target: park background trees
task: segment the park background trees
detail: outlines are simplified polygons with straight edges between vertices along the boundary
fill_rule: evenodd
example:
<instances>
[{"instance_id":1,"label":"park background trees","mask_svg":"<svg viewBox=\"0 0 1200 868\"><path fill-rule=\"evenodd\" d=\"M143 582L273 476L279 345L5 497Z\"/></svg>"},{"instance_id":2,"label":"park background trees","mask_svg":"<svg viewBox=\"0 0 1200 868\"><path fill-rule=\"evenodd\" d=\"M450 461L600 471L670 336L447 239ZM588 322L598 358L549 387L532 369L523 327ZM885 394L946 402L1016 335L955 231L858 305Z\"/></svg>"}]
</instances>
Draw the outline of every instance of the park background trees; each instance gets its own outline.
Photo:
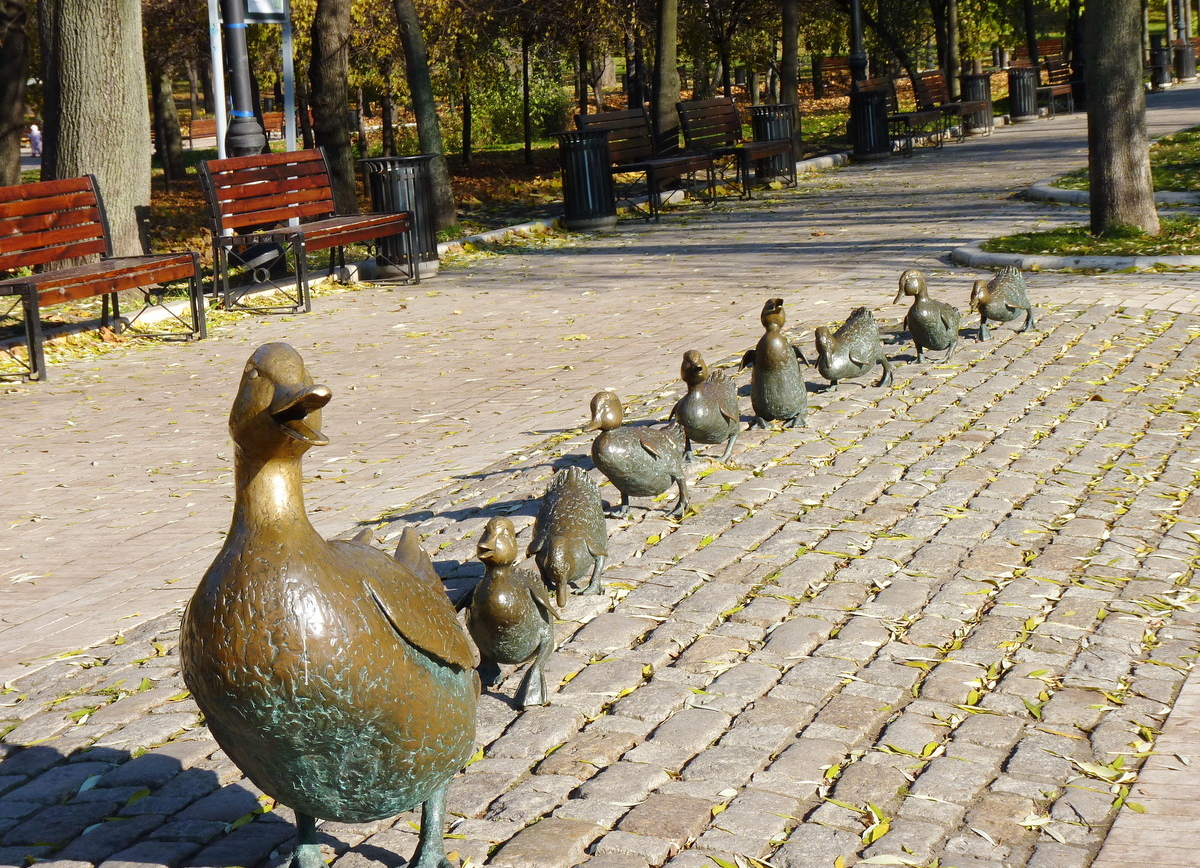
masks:
<instances>
[{"instance_id":1,"label":"park background trees","mask_svg":"<svg viewBox=\"0 0 1200 868\"><path fill-rule=\"evenodd\" d=\"M480 145L521 142L526 161L533 162L533 141L570 125L570 114L648 102L657 137L666 145L677 141L676 100L739 91L750 100L795 101L807 71L800 59L813 54L844 54L849 48L847 0L590 0L586 7L562 0L292 0L302 141L327 148L340 208L355 208L355 159L371 153L438 153L433 166L438 226L451 225L455 214L446 153L467 165ZM33 114L47 117L45 177L89 170L130 177L105 185L116 224L132 226L132 208L144 203L149 171L146 103L152 107L155 149L168 182L186 173L173 91L188 81L192 115L212 101L203 2L179 0L0 0L0 183L14 181L16 144L27 121L23 68L34 71ZM979 58L990 66L992 46L1026 42L1029 18L1040 35L1072 31L1081 3L1071 0L862 0L872 73L899 73L941 65L953 73ZM1097 159L1125 159L1097 169L1097 183L1113 186L1096 200L1114 215L1093 225L1105 227L1135 219L1109 202L1128 202L1133 193L1125 181L1143 177L1128 161L1142 162L1136 131L1142 57L1137 36L1122 43L1127 63L1089 62L1088 90L1128 96L1124 104L1097 101L1098 111L1115 112L1130 135L1123 140L1096 138ZM256 107L279 92L278 27L251 25L250 44ZM84 15L96 26L80 43L64 48L54 29ZM1119 8L1140 35L1127 0L1092 0L1097 21ZM382 136L368 144L365 116L381 115ZM624 66L623 94L614 90L616 66ZM102 117L88 101L102 103Z\"/></svg>"}]
</instances>

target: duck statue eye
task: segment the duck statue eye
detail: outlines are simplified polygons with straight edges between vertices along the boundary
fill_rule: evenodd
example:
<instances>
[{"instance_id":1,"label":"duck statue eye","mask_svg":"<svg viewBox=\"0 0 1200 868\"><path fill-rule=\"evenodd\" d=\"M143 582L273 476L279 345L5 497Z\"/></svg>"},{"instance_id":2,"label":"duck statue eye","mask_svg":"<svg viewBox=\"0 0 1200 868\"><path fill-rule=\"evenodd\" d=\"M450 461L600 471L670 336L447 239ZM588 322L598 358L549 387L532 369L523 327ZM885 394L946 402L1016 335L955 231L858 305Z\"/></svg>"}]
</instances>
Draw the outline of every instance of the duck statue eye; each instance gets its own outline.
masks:
<instances>
[{"instance_id":1,"label":"duck statue eye","mask_svg":"<svg viewBox=\"0 0 1200 868\"><path fill-rule=\"evenodd\" d=\"M252 380L258 378L260 372L254 367L248 365L245 371L246 379Z\"/></svg>"}]
</instances>

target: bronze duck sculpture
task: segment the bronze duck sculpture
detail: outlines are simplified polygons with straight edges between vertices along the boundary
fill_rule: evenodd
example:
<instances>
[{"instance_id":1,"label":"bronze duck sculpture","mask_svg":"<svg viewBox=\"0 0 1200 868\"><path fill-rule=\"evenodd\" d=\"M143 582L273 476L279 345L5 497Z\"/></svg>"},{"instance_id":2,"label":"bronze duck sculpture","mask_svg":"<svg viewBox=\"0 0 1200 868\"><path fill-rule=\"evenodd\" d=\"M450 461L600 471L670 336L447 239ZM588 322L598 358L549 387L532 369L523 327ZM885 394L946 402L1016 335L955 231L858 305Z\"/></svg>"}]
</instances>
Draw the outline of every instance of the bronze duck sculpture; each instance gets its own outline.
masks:
<instances>
[{"instance_id":1,"label":"bronze duck sculpture","mask_svg":"<svg viewBox=\"0 0 1200 868\"><path fill-rule=\"evenodd\" d=\"M582 594L599 594L602 589L600 576L607 556L607 533L599 489L588 473L579 467L568 467L556 473L547 488L535 519L527 556L534 557L543 580L548 587L556 590L558 607L565 606L567 593L570 583L581 578L591 568L591 579Z\"/></svg>"},{"instance_id":2,"label":"bronze duck sculpture","mask_svg":"<svg viewBox=\"0 0 1200 868\"><path fill-rule=\"evenodd\" d=\"M931 349L939 351L948 350L945 359L951 358L957 345L961 315L956 306L929 298L927 284L924 276L919 270L909 269L901 275L897 294L893 303L899 303L905 295L915 298L902 323L909 331L916 347L916 362L924 362L924 349Z\"/></svg>"},{"instance_id":3,"label":"bronze duck sculpture","mask_svg":"<svg viewBox=\"0 0 1200 868\"><path fill-rule=\"evenodd\" d=\"M669 415L682 426L685 434L685 462L693 458L693 442L708 444L726 443L726 449L719 460L726 463L731 456L740 428L740 417L737 402L737 390L733 381L720 371L710 371L699 352L691 349L684 354L681 368L681 377L688 387L687 394L678 401Z\"/></svg>"},{"instance_id":4,"label":"bronze duck sculpture","mask_svg":"<svg viewBox=\"0 0 1200 868\"><path fill-rule=\"evenodd\" d=\"M771 298L765 302L760 318L765 331L755 348L748 350L742 358L741 368L752 367L751 380L751 401L755 414L750 427L765 427L768 421L783 420L786 427L804 426L807 409L807 393L799 362L805 361L800 348L790 344L781 332L786 321L782 298Z\"/></svg>"},{"instance_id":5,"label":"bronze duck sculpture","mask_svg":"<svg viewBox=\"0 0 1200 868\"><path fill-rule=\"evenodd\" d=\"M1025 322L1018 331L1024 332L1036 327L1032 304L1028 301L1026 281L1020 271L1012 266L1005 266L991 280L979 279L974 282L970 298L970 309L979 311L980 317L979 340L990 338L989 319L1001 323L1014 320L1025 312Z\"/></svg>"},{"instance_id":6,"label":"bronze duck sculpture","mask_svg":"<svg viewBox=\"0 0 1200 868\"><path fill-rule=\"evenodd\" d=\"M630 496L655 496L667 490L673 482L678 486L679 496L669 515L682 518L688 506L688 491L684 468L684 436L681 428L673 423L664 429L622 428L623 412L620 399L614 392L606 390L596 394L591 401L592 420L584 429L601 431L593 442L591 452L594 464L613 484L621 494L621 505L611 513L618 517L628 515Z\"/></svg>"},{"instance_id":7,"label":"bronze duck sculpture","mask_svg":"<svg viewBox=\"0 0 1200 868\"><path fill-rule=\"evenodd\" d=\"M246 365L228 422L235 446L236 495L232 523L222 548L202 579L182 618L180 648L184 679L218 744L259 788L296 811L298 845L291 864L300 868L323 868L314 818L361 822L384 818L423 804L420 838L411 868L449 868L443 845L445 795L450 781L473 752L477 683L472 650L432 566L409 529L394 559L361 541L325 540L313 529L304 509L301 460L308 448L329 443L320 431L321 409L331 399L330 389L314 383L297 351L283 343L260 346Z\"/></svg>"},{"instance_id":8,"label":"bronze duck sculpture","mask_svg":"<svg viewBox=\"0 0 1200 868\"><path fill-rule=\"evenodd\" d=\"M552 619L557 616L541 579L532 573L514 568L517 552L514 526L508 518L494 517L488 521L477 548L477 557L485 566L484 577L472 592L467 618L468 629L479 650L481 661L478 671L484 686L492 687L501 680L500 664L520 664L531 661L514 699L520 708L548 704L548 693L543 667L554 647Z\"/></svg>"},{"instance_id":9,"label":"bronze duck sculpture","mask_svg":"<svg viewBox=\"0 0 1200 868\"><path fill-rule=\"evenodd\" d=\"M833 333L824 325L816 330L815 338L818 356L817 367L821 375L831 382L830 389L836 389L838 381L864 375L878 364L883 366L884 372L876 386L890 386L893 380L892 366L883 351L879 331L871 311L864 307L853 310L848 320Z\"/></svg>"}]
</instances>

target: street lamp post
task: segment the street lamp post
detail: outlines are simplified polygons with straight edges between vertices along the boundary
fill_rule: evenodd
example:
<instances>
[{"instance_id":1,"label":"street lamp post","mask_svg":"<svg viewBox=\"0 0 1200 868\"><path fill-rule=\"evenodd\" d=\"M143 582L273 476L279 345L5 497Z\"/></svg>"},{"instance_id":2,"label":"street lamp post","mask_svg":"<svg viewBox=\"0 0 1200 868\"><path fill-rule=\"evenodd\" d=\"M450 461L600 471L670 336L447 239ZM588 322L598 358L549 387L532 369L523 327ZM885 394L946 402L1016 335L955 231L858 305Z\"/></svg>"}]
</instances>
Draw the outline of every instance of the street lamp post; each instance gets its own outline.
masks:
<instances>
[{"instance_id":1,"label":"street lamp post","mask_svg":"<svg viewBox=\"0 0 1200 868\"><path fill-rule=\"evenodd\" d=\"M264 133L253 113L251 98L249 62L247 45L244 0L221 0L225 45L225 54L228 70L232 107L225 142L229 156L245 156L260 153L267 142Z\"/></svg>"},{"instance_id":2,"label":"street lamp post","mask_svg":"<svg viewBox=\"0 0 1200 868\"><path fill-rule=\"evenodd\" d=\"M868 59L863 46L862 15L861 0L850 0L851 26L851 48L847 61L851 76L850 111L851 136L855 158L862 159L879 159L889 155L891 146L887 128L885 95L879 90L863 90L861 85L867 78Z\"/></svg>"}]
</instances>

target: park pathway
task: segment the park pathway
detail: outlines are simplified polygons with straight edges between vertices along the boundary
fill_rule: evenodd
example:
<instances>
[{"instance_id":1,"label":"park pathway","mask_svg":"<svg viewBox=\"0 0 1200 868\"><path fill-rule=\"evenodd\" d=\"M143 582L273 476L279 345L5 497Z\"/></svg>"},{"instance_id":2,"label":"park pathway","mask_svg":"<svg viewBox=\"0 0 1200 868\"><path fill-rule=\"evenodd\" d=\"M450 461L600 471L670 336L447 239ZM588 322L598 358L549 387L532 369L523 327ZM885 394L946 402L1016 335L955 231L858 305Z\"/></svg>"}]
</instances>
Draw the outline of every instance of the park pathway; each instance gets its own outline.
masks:
<instances>
[{"instance_id":1,"label":"park pathway","mask_svg":"<svg viewBox=\"0 0 1200 868\"><path fill-rule=\"evenodd\" d=\"M1065 868L1094 864L1114 811L1190 669L1196 644L1194 560L1199 554L1195 372L1200 346L1200 277L1190 274L1031 275L1040 328L1022 336L1004 327L989 344L966 340L952 364L915 365L905 346L891 346L898 382L890 392L858 384L815 395L808 429L744 434L729 468L703 461L695 468L698 514L677 525L647 500L611 529L609 594L571 600L560 624L551 705L519 716L508 705L514 679L481 701L479 741L485 751L451 789L458 854L497 865L697 868L741 856L802 868L891 855L893 864ZM361 288L318 298L312 315L243 319L195 345L142 347L51 368L50 383L5 388L0 632L0 734L0 865L33 857L89 864L277 864L293 832L283 807L258 816L259 795L209 740L181 686L174 649L179 610L222 541L232 499L226 413L245 359L261 342L288 340L334 394L322 424L331 445L308 453L306 497L317 528L330 537L371 525L382 545L415 524L452 589L472 580L474 540L489 515L509 513L526 539L538 496L555 467L584 461L586 404L598 388L616 388L633 419L662 419L679 393L678 361L686 348L727 363L756 341L763 297L785 297L793 339L809 348L813 329L865 304L894 329L904 309L890 304L901 270L922 267L934 294L965 307L973 272L945 265L951 247L1004 232L1087 219L1084 211L1013 199L1014 191L1085 161L1085 118L1065 115L940 150L805 178L798 190L670 214L661 225L622 223L616 233L478 259L415 288ZM338 865L393 864L414 845L408 819L324 829ZM1149 126L1157 135L1194 121L1200 90L1193 85L1150 97ZM1166 868L1195 864L1183 849L1152 861Z\"/></svg>"}]
</instances>

